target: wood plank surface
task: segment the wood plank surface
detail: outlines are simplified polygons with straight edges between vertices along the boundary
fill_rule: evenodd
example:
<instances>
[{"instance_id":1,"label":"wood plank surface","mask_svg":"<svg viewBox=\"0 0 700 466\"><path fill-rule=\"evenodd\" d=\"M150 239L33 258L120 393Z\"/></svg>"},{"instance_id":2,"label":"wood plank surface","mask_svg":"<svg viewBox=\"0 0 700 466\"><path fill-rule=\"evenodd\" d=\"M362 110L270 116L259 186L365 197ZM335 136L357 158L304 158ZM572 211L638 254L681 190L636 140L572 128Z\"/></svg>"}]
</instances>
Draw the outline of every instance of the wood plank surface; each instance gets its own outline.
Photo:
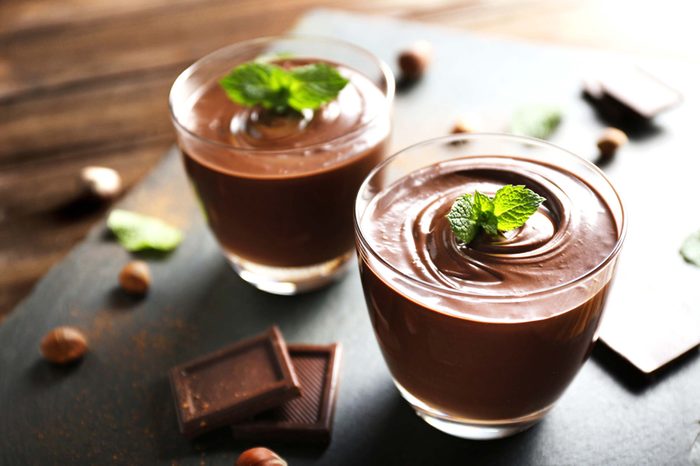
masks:
<instances>
[{"instance_id":1,"label":"wood plank surface","mask_svg":"<svg viewBox=\"0 0 700 466\"><path fill-rule=\"evenodd\" d=\"M185 66L211 50L243 38L286 32L304 12L319 5L424 21L501 36L610 48L643 54L667 55L700 61L700 38L687 2L672 0L662 3L591 0L467 0L378 0L371 2L296 0L263 2L256 0L22 0L0 2L0 264L14 264L0 269L0 316L10 311L41 275L81 237L98 216L94 212L73 220L56 217L55 207L75 194L73 179L83 165L102 163L122 170L128 188L145 174L172 140L166 98L170 83Z\"/></svg>"}]
</instances>

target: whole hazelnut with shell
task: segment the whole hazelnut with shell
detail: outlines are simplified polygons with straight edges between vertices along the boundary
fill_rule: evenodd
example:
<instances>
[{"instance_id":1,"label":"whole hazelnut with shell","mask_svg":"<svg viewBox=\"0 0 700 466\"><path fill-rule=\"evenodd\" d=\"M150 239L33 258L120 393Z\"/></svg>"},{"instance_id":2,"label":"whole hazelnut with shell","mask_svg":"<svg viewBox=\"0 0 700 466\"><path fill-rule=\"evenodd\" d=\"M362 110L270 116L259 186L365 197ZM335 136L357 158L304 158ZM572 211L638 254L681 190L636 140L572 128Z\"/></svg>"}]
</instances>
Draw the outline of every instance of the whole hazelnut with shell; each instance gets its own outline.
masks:
<instances>
[{"instance_id":1,"label":"whole hazelnut with shell","mask_svg":"<svg viewBox=\"0 0 700 466\"><path fill-rule=\"evenodd\" d=\"M273 451L263 447L255 447L245 451L240 455L236 461L235 466L287 466L287 462L281 458L278 454Z\"/></svg>"},{"instance_id":2,"label":"whole hazelnut with shell","mask_svg":"<svg viewBox=\"0 0 700 466\"><path fill-rule=\"evenodd\" d=\"M601 157L605 159L612 158L620 147L624 146L628 141L628 137L624 132L617 128L609 127L604 130L597 141L597 145Z\"/></svg>"},{"instance_id":3,"label":"whole hazelnut with shell","mask_svg":"<svg viewBox=\"0 0 700 466\"><path fill-rule=\"evenodd\" d=\"M150 270L147 264L142 261L132 261L125 265L119 273L119 282L122 289L129 294L141 296L146 294L149 290L151 279Z\"/></svg>"},{"instance_id":4,"label":"whole hazelnut with shell","mask_svg":"<svg viewBox=\"0 0 700 466\"><path fill-rule=\"evenodd\" d=\"M91 199L102 201L110 201L115 199L122 191L122 181L118 172L112 168L96 166L89 166L83 168L80 172L78 180L83 195Z\"/></svg>"},{"instance_id":5,"label":"whole hazelnut with shell","mask_svg":"<svg viewBox=\"0 0 700 466\"><path fill-rule=\"evenodd\" d=\"M49 331L42 339L40 345L40 350L44 358L53 363L58 364L67 364L78 360L82 358L86 352L88 347L86 338L78 329L67 326L61 326Z\"/></svg>"},{"instance_id":6,"label":"whole hazelnut with shell","mask_svg":"<svg viewBox=\"0 0 700 466\"><path fill-rule=\"evenodd\" d=\"M432 59L432 47L430 43L424 40L420 40L411 45L411 47L400 52L398 59L398 64L401 71L401 77L410 80L417 80L424 74Z\"/></svg>"}]
</instances>

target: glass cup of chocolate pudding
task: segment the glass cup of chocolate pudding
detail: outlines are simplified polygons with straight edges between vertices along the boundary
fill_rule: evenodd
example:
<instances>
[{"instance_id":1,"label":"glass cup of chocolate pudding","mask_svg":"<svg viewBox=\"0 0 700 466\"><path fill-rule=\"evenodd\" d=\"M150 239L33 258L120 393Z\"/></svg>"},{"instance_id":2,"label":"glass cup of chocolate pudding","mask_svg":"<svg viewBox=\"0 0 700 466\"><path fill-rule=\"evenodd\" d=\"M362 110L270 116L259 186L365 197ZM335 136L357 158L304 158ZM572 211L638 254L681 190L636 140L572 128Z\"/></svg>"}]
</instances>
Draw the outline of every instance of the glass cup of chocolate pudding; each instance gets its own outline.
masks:
<instances>
[{"instance_id":1,"label":"glass cup of chocolate pudding","mask_svg":"<svg viewBox=\"0 0 700 466\"><path fill-rule=\"evenodd\" d=\"M209 227L234 269L242 279L267 292L290 295L322 287L341 275L354 253L353 211L357 190L370 171L385 158L391 126L391 106L394 93L394 78L388 67L370 52L345 42L325 38L296 36L280 36L245 41L217 50L194 63L177 78L170 91L169 104L186 171ZM229 99L218 81L236 67L249 62L270 63L288 70L301 66L320 63L333 67L348 81L337 97L313 111L279 112L259 106L243 106Z\"/></svg>"},{"instance_id":2,"label":"glass cup of chocolate pudding","mask_svg":"<svg viewBox=\"0 0 700 466\"><path fill-rule=\"evenodd\" d=\"M526 429L542 418L560 397L589 356L595 341L626 229L622 200L606 177L595 165L557 146L531 138L494 134L473 134L439 138L414 145L390 157L371 172L359 190L355 208L355 226L360 272L366 303L377 340L397 388L420 417L441 431L463 438L486 439L505 437ZM467 246L456 238L445 215L461 195L476 191L491 196L503 185L523 185L546 199L521 228L492 236L482 232Z\"/></svg>"}]
</instances>

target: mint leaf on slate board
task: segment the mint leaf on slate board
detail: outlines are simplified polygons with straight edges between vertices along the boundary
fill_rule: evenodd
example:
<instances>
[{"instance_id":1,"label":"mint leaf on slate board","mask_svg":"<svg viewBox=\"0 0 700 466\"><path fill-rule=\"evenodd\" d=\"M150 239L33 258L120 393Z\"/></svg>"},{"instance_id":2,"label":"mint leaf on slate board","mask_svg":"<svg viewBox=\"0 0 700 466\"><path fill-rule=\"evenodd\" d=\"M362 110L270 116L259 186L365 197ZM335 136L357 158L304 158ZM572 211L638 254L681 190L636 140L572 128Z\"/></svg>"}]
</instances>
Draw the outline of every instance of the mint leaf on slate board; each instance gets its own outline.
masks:
<instances>
[{"instance_id":1,"label":"mint leaf on slate board","mask_svg":"<svg viewBox=\"0 0 700 466\"><path fill-rule=\"evenodd\" d=\"M514 114L511 123L511 131L513 134L527 136L542 139L548 139L554 132L561 122L562 118L562 113L558 107L549 105L529 105L518 109Z\"/></svg>"},{"instance_id":2,"label":"mint leaf on slate board","mask_svg":"<svg viewBox=\"0 0 700 466\"><path fill-rule=\"evenodd\" d=\"M685 260L686 261L700 267L700 231L697 231L686 238L683 243L680 249L680 253Z\"/></svg>"},{"instance_id":3,"label":"mint leaf on slate board","mask_svg":"<svg viewBox=\"0 0 700 466\"><path fill-rule=\"evenodd\" d=\"M156 218L124 210L116 209L111 212L108 218L107 225L122 246L129 251L133 252L145 250L151 250L167 252L176 248L182 240L183 236L180 230Z\"/></svg>"}]
</instances>

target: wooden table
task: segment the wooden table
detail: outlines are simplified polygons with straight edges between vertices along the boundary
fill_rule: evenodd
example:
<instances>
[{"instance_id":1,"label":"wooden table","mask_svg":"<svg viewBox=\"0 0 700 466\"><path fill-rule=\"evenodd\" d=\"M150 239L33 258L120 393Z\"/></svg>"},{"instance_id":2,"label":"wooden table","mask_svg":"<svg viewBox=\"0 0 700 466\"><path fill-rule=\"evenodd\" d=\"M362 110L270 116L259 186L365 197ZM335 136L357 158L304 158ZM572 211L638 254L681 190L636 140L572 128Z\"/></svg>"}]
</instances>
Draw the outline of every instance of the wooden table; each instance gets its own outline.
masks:
<instances>
[{"instance_id":1,"label":"wooden table","mask_svg":"<svg viewBox=\"0 0 700 466\"><path fill-rule=\"evenodd\" d=\"M174 141L166 104L170 84L184 67L213 49L245 38L285 32L304 11L321 6L376 13L457 27L494 35L607 48L634 53L661 55L700 61L700 36L690 2L671 0L650 7L647 2L591 0L485 0L375 0L371 2L300 0L261 1L253 0L19 0L0 3L0 320L29 291L34 283L76 243L105 211L77 212L67 207L78 191L74 181L81 167L96 164L117 168L128 187L142 177Z\"/></svg>"}]
</instances>

